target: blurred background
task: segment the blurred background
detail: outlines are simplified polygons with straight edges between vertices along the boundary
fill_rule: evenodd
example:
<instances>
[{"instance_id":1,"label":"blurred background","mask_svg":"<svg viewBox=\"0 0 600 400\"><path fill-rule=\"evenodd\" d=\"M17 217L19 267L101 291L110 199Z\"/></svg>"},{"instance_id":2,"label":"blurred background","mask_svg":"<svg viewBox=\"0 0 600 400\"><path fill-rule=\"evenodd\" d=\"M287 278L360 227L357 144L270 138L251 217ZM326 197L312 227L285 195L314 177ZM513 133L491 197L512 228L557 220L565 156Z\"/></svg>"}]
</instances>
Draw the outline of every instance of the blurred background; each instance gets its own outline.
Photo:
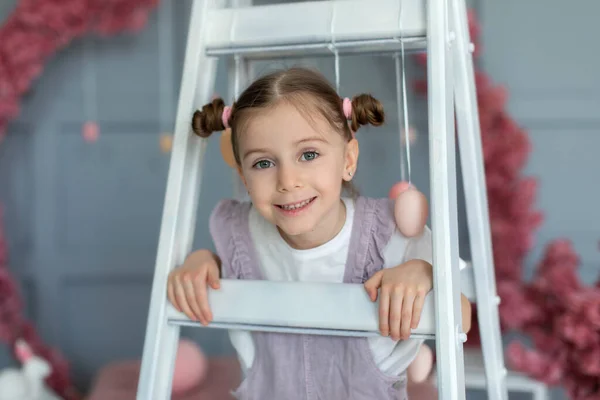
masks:
<instances>
[{"instance_id":1,"label":"blurred background","mask_svg":"<svg viewBox=\"0 0 600 400\"><path fill-rule=\"evenodd\" d=\"M58 370L70 372L54 377L54 387L75 386L80 393L93 395L100 372L112 365L141 357L169 163L171 143L192 0L137 1L123 1L124 8L112 12L130 19L106 24L107 34L72 33L67 43L55 49L39 38L57 34L58 29L18 35L10 32L26 31L27 21L12 18L31 1L1 0L0 9L0 115L0 198L5 249L0 255L0 299L9 311L1 310L0 368L18 366L10 347L16 335L28 337L51 356ZM504 119L500 127L491 122L481 131L488 150L485 163L495 188L489 188L496 252L515 254L509 261L496 254L498 280L508 284L500 294L504 303L518 308L527 283L535 279L537 266L551 258L562 277L577 276L576 288L594 286L599 273L600 191L598 183L600 138L600 57L596 43L600 3L590 0L568 2L553 0L472 0L468 3L478 27L477 65L480 112L493 120ZM356 183L363 194L386 197L391 186L400 179L400 149L393 60L390 56L353 56L340 59L341 96L370 92L385 104L389 118L385 126L360 132L361 158ZM579 346L561 336L564 347L539 353L559 354L563 368L537 358L535 369L523 365L525 356L515 350L515 361L534 382L554 371L561 376L548 383L551 399L581 398L572 387L588 385L600 397L600 357L585 371L572 372L565 365L587 353L600 354L600 342ZM209 213L219 199L233 196L232 171L221 158L218 134L210 138L193 248L213 248L207 227ZM429 197L429 166L426 98L416 90L409 90L408 108L414 136L411 145L413 183ZM223 361L219 368L235 370L234 353L225 331L183 329L184 336L192 339L209 359ZM257 74L285 66L302 65L317 67L334 82L333 58L261 62L254 67ZM528 338L533 322L504 318L507 346L513 336ZM462 186L458 183L461 257L470 259ZM216 94L228 96L227 65L224 60L218 71ZM425 67L411 57L408 76L414 85L425 77ZM539 318L556 326L591 325L577 316L566 315L562 321ZM77 11L76 0L27 8L43 10L65 6ZM484 399L486 392L472 388L467 398ZM10 90L20 84L26 86L18 97ZM532 397L511 392L511 399ZM22 307L12 300L16 296L23 300ZM20 64L11 64L12 57L20 58ZM538 303L540 313L548 310ZM106 394L105 399L121 399ZM254 4L276 3L264 0Z\"/></svg>"}]
</instances>

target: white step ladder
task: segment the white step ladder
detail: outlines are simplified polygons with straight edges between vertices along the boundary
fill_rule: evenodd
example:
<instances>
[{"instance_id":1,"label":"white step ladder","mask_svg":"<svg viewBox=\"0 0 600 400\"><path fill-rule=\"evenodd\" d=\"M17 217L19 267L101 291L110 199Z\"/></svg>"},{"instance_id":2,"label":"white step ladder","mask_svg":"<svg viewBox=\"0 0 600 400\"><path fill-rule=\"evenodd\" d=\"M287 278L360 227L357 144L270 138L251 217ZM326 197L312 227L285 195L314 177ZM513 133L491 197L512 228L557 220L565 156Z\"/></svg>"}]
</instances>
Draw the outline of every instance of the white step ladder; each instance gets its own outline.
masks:
<instances>
[{"instance_id":1,"label":"white step ladder","mask_svg":"<svg viewBox=\"0 0 600 400\"><path fill-rule=\"evenodd\" d=\"M137 400L160 400L169 398L177 343L182 325L202 326L174 310L166 298L167 277L171 270L182 263L191 250L194 232L206 142L191 133L190 124L193 112L211 99L214 90L218 56L233 56L243 76L235 82L236 90L247 82L250 61L254 59L330 55L333 41L339 53L398 53L401 41L409 51L428 51L428 101L431 202L431 217L433 237L434 291L428 297L420 324L411 336L436 339L438 398L445 400L465 399L463 344L466 337L461 329L460 291L472 293L471 300L476 300L489 399L506 400L507 395L494 272L481 141L465 0L340 0L226 8L224 0L193 0L171 160L156 261ZM210 290L209 298L214 318L209 327L217 328L364 336L378 335L377 310L360 285L233 281L224 280L219 291ZM454 113L456 111L473 267L465 269L472 275L459 274ZM298 301L312 298L326 299L313 308Z\"/></svg>"}]
</instances>

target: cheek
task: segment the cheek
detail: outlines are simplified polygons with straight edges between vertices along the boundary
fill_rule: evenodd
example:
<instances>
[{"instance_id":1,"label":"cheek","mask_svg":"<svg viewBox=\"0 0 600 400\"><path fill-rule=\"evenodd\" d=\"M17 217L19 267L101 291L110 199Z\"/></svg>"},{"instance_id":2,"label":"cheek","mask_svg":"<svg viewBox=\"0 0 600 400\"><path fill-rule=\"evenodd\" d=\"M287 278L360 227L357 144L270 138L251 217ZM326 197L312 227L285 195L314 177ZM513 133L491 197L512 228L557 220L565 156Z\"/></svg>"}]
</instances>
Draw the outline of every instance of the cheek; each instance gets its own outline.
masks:
<instances>
[{"instance_id":1,"label":"cheek","mask_svg":"<svg viewBox=\"0 0 600 400\"><path fill-rule=\"evenodd\" d=\"M265 171L255 171L253 170L243 174L246 182L246 187L249 192L251 196L260 198L266 196L268 191L268 188L271 184L271 174Z\"/></svg>"},{"instance_id":2,"label":"cheek","mask_svg":"<svg viewBox=\"0 0 600 400\"><path fill-rule=\"evenodd\" d=\"M340 156L340 158L333 158L329 159L327 163L320 165L318 169L318 173L314 174L316 180L320 185L329 188L334 187L337 185L341 185L343 178L344 165L343 161Z\"/></svg>"}]
</instances>

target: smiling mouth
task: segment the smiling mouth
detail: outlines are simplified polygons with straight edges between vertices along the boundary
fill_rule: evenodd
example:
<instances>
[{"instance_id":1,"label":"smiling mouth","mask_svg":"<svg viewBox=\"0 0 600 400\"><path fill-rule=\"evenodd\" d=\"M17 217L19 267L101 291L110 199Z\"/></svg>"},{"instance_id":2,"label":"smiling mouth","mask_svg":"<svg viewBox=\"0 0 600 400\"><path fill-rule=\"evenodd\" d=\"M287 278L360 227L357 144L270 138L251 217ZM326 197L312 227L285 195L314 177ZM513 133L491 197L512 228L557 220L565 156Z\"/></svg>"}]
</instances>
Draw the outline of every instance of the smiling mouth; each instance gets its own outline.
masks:
<instances>
[{"instance_id":1,"label":"smiling mouth","mask_svg":"<svg viewBox=\"0 0 600 400\"><path fill-rule=\"evenodd\" d=\"M300 210L306 207L312 203L316 198L317 197L312 197L312 198L298 202L294 203L290 203L281 205L278 204L275 206L285 211L295 211Z\"/></svg>"}]
</instances>

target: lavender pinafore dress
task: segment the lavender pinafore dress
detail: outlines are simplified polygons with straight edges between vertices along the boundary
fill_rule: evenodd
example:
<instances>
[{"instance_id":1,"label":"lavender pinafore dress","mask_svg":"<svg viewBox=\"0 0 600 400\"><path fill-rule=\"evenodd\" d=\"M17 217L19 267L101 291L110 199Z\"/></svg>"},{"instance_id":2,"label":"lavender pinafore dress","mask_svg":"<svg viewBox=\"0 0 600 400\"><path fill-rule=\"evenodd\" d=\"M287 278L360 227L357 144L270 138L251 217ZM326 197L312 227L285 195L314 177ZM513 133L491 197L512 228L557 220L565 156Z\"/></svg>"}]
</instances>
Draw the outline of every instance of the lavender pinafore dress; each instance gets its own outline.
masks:
<instances>
[{"instance_id":1,"label":"lavender pinafore dress","mask_svg":"<svg viewBox=\"0 0 600 400\"><path fill-rule=\"evenodd\" d=\"M366 338L260 332L252 332L255 349L255 358L243 382L233 394L239 400L407 400L406 387L406 375L395 376L387 375L379 369L374 360ZM382 253L394 230L393 204L389 200L358 197L355 204L355 212L344 278L344 283L363 283L384 265ZM249 231L249 219L250 203L227 199L217 205L210 218L210 229L217 252L222 262L222 278L259 280L263 278Z\"/></svg>"}]
</instances>

